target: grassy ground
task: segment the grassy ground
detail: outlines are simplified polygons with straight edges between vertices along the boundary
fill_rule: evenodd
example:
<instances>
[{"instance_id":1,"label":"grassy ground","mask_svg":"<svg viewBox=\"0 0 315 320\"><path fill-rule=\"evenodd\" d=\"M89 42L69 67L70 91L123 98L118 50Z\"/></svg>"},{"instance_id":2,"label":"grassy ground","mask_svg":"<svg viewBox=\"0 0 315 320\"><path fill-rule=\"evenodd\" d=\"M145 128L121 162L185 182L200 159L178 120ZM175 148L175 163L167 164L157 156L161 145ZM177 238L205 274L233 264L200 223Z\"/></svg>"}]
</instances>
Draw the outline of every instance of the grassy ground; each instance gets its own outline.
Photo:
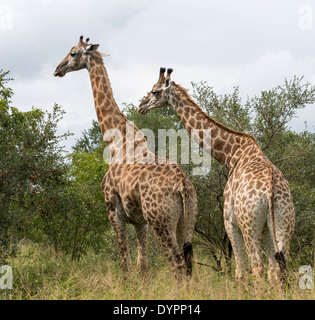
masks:
<instances>
[{"instance_id":1,"label":"grassy ground","mask_svg":"<svg viewBox=\"0 0 315 320\"><path fill-rule=\"evenodd\" d=\"M250 280L244 290L240 290L233 279L225 273L219 273L208 267L195 264L193 275L190 281L186 281L178 287L173 279L168 263L162 257L154 262L144 279L135 269L129 273L128 279L124 279L118 258L110 261L100 256L88 255L78 262L63 256L55 257L51 249L28 244L23 246L20 255L8 262L13 271L13 289L0 290L0 299L52 299L56 300L73 299L98 299L163 300L168 299L172 300L183 299L187 300L240 299L255 299L254 291ZM298 285L298 280L301 275L291 270L291 286L287 291L285 296L280 296L276 293L266 284L262 299L283 299L296 300L300 299L315 300L314 290L301 290ZM207 263L207 256L197 251L194 259Z\"/></svg>"}]
</instances>

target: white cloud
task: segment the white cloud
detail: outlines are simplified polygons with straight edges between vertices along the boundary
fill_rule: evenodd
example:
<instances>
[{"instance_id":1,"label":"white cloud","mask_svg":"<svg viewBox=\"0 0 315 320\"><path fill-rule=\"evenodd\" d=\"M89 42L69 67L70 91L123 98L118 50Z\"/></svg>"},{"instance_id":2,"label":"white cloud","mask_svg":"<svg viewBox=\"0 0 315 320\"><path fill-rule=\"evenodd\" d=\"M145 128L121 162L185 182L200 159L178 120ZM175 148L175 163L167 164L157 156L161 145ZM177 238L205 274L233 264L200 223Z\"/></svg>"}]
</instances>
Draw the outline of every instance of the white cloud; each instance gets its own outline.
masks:
<instances>
[{"instance_id":1,"label":"white cloud","mask_svg":"<svg viewBox=\"0 0 315 320\"><path fill-rule=\"evenodd\" d=\"M313 29L301 29L299 25L301 4L299 0L258 1L244 0L183 1L167 0L154 1L142 0L92 0L88 1L10 0L3 0L3 5L11 7L12 17L12 30L0 30L2 45L0 53L0 68L11 71L10 75L16 80L12 84L15 94L13 101L16 106L28 109L33 105L45 109L51 108L54 102L61 104L67 112L61 126L78 132L90 126L91 120L96 118L88 75L85 71L70 74L62 79L53 78L53 70L76 42L81 34L100 44L100 51L109 53L110 57L104 59L112 85L115 99L121 108L123 102L138 104L139 99L151 89L157 78L160 65L174 68L173 79L187 88L191 88L191 82L207 81L219 93L231 92L233 86L239 85L242 96L258 94L284 82L284 78L305 75L305 81L315 82L315 46ZM315 123L313 116L308 112L304 118ZM315 13L315 5L308 0L302 4L309 5ZM305 114L301 111L301 124ZM298 128L302 126L293 122Z\"/></svg>"}]
</instances>

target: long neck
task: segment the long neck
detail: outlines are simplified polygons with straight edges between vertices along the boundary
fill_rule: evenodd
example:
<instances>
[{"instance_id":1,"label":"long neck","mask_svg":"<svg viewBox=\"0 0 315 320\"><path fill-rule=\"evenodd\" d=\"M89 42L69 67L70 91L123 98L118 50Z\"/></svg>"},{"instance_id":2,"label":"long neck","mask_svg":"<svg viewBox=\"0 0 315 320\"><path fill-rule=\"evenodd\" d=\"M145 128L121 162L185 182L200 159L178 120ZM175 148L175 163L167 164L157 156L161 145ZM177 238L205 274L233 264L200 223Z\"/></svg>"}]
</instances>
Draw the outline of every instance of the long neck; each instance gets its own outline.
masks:
<instances>
[{"instance_id":1,"label":"long neck","mask_svg":"<svg viewBox=\"0 0 315 320\"><path fill-rule=\"evenodd\" d=\"M94 101L96 112L101 131L103 136L106 131L114 128L120 130L125 136L126 130L126 125L127 119L120 111L113 96L113 94L109 79L101 57L97 55L91 57L89 70L89 74L92 88L93 92Z\"/></svg>"},{"instance_id":2,"label":"long neck","mask_svg":"<svg viewBox=\"0 0 315 320\"><path fill-rule=\"evenodd\" d=\"M232 170L241 159L249 152L262 152L254 138L247 134L230 129L219 123L209 116L194 102L183 88L177 85L174 85L174 95L172 100L172 104L189 133L196 133L196 129L203 133L198 135L198 131L196 141L214 158L222 164L226 166L228 170Z\"/></svg>"},{"instance_id":3,"label":"long neck","mask_svg":"<svg viewBox=\"0 0 315 320\"><path fill-rule=\"evenodd\" d=\"M129 156L134 156L134 150L140 145L148 152L145 138L141 131L129 121L127 119L120 111L113 96L113 94L109 79L100 54L97 53L91 57L89 68L89 72L96 112L101 132L107 145L111 145L114 139L108 139L108 135L115 135L117 141L116 148L120 146L122 150L126 150L126 152L120 151L124 153L124 161L126 158L126 154L131 153ZM122 142L116 137L120 135L122 138ZM146 155L144 151L142 154Z\"/></svg>"}]
</instances>

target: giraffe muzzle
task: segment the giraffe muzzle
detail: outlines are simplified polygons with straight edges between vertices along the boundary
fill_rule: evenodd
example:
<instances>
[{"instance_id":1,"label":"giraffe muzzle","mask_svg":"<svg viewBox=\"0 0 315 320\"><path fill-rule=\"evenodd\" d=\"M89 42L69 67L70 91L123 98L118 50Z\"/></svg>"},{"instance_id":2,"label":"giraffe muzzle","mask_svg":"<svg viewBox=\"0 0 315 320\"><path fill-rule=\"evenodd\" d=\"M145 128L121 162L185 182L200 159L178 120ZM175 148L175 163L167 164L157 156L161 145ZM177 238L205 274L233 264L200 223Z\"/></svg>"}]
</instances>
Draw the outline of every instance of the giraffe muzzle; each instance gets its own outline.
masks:
<instances>
[{"instance_id":1,"label":"giraffe muzzle","mask_svg":"<svg viewBox=\"0 0 315 320\"><path fill-rule=\"evenodd\" d=\"M60 63L55 70L54 75L55 77L60 76L58 77L62 77L67 73L68 61L64 61Z\"/></svg>"},{"instance_id":2,"label":"giraffe muzzle","mask_svg":"<svg viewBox=\"0 0 315 320\"><path fill-rule=\"evenodd\" d=\"M149 110L149 107L147 106L141 106L138 108L138 112L143 115L147 114Z\"/></svg>"},{"instance_id":3,"label":"giraffe muzzle","mask_svg":"<svg viewBox=\"0 0 315 320\"><path fill-rule=\"evenodd\" d=\"M57 77L57 76L62 77L66 74L64 73L63 73L60 71L56 70L54 73L54 76Z\"/></svg>"}]
</instances>

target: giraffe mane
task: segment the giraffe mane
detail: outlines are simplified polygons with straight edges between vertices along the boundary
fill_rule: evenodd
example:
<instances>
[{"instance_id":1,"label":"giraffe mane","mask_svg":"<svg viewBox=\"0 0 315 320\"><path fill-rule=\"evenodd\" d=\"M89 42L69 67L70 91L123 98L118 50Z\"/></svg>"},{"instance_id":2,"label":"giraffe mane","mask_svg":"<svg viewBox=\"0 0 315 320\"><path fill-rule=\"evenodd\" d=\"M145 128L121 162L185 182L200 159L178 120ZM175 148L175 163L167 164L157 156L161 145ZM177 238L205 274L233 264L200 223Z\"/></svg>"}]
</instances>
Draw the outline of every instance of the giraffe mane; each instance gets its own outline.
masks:
<instances>
[{"instance_id":1,"label":"giraffe mane","mask_svg":"<svg viewBox=\"0 0 315 320\"><path fill-rule=\"evenodd\" d=\"M191 97L187 92L188 90L181 86L182 85L176 84L173 80L172 83L176 88L176 91L180 94L182 98L184 98L196 108L198 108L201 114L216 125L221 128L231 133L236 134L240 136L249 138L250 139L258 145L258 144L255 138L251 135L247 133L238 131L225 126L225 125L217 121L213 118L208 115Z\"/></svg>"}]
</instances>

